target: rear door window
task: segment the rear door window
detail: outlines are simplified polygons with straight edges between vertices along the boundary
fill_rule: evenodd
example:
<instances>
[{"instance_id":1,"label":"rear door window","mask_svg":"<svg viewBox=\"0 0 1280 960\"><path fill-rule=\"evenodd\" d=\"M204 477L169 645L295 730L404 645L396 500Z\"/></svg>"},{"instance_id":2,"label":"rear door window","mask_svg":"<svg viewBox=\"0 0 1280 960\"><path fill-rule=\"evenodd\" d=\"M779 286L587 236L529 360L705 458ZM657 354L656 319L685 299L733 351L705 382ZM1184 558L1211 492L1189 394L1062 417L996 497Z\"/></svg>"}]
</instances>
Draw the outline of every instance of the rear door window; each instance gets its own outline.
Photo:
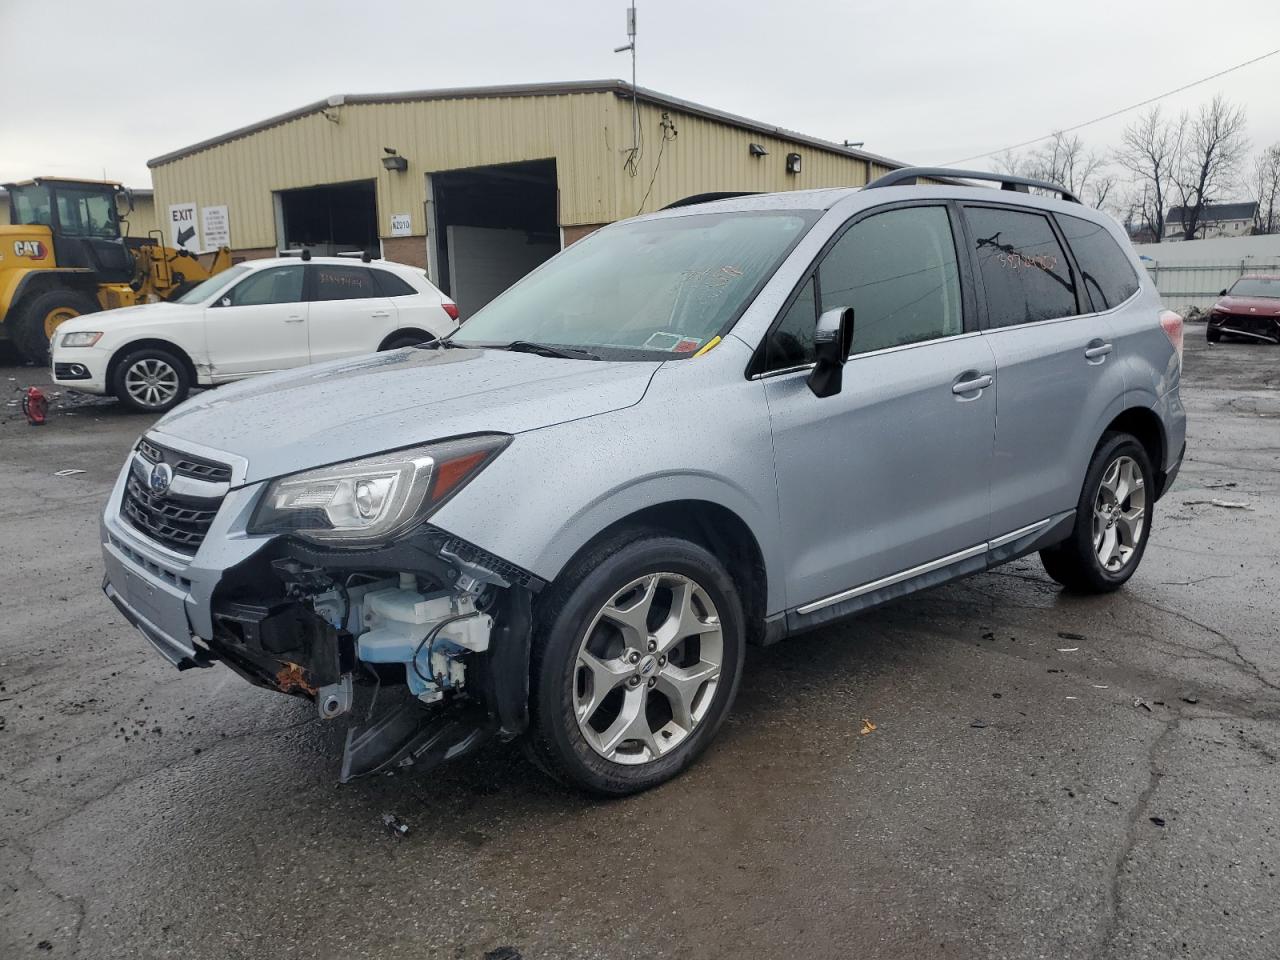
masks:
<instances>
[{"instance_id":1,"label":"rear door window","mask_svg":"<svg viewBox=\"0 0 1280 960\"><path fill-rule=\"evenodd\" d=\"M315 280L313 300L320 301L346 300L375 298L382 296L374 280L373 271L362 267L335 265L316 265L311 268L315 273Z\"/></svg>"},{"instance_id":2,"label":"rear door window","mask_svg":"<svg viewBox=\"0 0 1280 960\"><path fill-rule=\"evenodd\" d=\"M989 327L1002 327L1072 316L1078 312L1074 279L1067 259L1047 217L1037 212L991 207L966 207L965 212L974 245L974 253L986 298Z\"/></svg>"},{"instance_id":3,"label":"rear door window","mask_svg":"<svg viewBox=\"0 0 1280 960\"><path fill-rule=\"evenodd\" d=\"M228 295L232 306L237 306L294 303L301 301L303 284L303 268L299 266L284 266L265 269L254 272L233 288Z\"/></svg>"},{"instance_id":4,"label":"rear door window","mask_svg":"<svg viewBox=\"0 0 1280 960\"><path fill-rule=\"evenodd\" d=\"M1073 253L1081 274L1082 283L1091 298L1094 309L1099 311L1115 307L1133 295L1139 288L1138 279L1127 257L1106 228L1099 224L1069 215L1056 214L1059 225Z\"/></svg>"}]
</instances>

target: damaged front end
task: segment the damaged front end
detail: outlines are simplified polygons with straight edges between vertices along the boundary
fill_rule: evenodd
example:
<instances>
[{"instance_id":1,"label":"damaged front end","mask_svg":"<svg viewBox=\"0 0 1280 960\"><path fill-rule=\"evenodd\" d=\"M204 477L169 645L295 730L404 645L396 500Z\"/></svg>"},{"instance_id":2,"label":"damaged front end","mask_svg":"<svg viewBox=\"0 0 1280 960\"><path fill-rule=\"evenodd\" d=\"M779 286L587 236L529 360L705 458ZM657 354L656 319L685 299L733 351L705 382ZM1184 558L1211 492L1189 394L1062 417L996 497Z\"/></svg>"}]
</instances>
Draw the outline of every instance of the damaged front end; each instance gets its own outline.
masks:
<instances>
[{"instance_id":1,"label":"damaged front end","mask_svg":"<svg viewBox=\"0 0 1280 960\"><path fill-rule=\"evenodd\" d=\"M283 537L224 575L214 595L209 653L256 685L314 701L321 719L330 720L352 713L357 686L373 689L366 722L349 730L342 766L341 781L410 764L430 766L470 751L494 735L509 740L527 728L531 598L543 585L538 578L436 528L424 526L387 546L362 551L322 548L291 537ZM402 688L399 703L376 712L392 687Z\"/></svg>"}]
</instances>

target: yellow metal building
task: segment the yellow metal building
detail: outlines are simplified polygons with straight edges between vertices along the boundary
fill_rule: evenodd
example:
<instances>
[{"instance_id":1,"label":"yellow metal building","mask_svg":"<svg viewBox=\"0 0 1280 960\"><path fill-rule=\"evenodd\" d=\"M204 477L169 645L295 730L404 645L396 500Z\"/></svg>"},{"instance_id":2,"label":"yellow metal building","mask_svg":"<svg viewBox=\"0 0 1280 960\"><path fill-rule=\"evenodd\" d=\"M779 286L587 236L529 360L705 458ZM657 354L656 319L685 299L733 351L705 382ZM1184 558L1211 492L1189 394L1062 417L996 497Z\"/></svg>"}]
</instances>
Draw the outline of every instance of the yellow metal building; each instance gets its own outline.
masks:
<instances>
[{"instance_id":1,"label":"yellow metal building","mask_svg":"<svg viewBox=\"0 0 1280 960\"><path fill-rule=\"evenodd\" d=\"M767 192L837 185L857 186L904 164L613 80L335 96L150 160L158 216L204 221L210 208L238 258L273 256L279 251L308 249L320 255L364 251L426 268L437 285L455 297L466 316L539 262L603 224L654 210L691 195L722 192ZM216 245L217 235L201 239L201 248Z\"/></svg>"}]
</instances>

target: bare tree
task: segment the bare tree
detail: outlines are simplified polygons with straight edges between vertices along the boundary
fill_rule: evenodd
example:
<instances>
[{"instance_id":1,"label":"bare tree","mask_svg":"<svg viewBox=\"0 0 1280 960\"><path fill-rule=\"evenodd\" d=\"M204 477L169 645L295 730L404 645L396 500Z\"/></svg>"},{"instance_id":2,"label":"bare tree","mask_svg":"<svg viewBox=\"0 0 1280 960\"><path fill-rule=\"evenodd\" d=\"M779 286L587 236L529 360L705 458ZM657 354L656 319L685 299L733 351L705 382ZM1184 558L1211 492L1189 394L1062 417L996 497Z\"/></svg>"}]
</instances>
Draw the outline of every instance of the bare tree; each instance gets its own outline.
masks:
<instances>
[{"instance_id":1,"label":"bare tree","mask_svg":"<svg viewBox=\"0 0 1280 960\"><path fill-rule=\"evenodd\" d=\"M1257 202L1253 232L1257 234L1270 234L1280 232L1280 142L1266 148L1255 158L1250 186L1253 197Z\"/></svg>"},{"instance_id":2,"label":"bare tree","mask_svg":"<svg viewBox=\"0 0 1280 960\"><path fill-rule=\"evenodd\" d=\"M1246 133L1247 119L1244 108L1232 104L1221 95L1217 95L1210 102L1203 105L1187 125L1179 160L1175 168L1174 180L1182 209L1181 226L1184 240L1196 239L1205 207L1236 187L1240 166L1247 154L1249 143Z\"/></svg>"},{"instance_id":3,"label":"bare tree","mask_svg":"<svg viewBox=\"0 0 1280 960\"><path fill-rule=\"evenodd\" d=\"M1019 154L1014 151L1005 151L993 157L993 166L1000 172L1053 182L1062 185L1092 206L1101 208L1115 183L1115 177L1107 172L1105 159L1094 151L1087 149L1080 137L1055 132L1050 138L1025 154Z\"/></svg>"},{"instance_id":4,"label":"bare tree","mask_svg":"<svg viewBox=\"0 0 1280 960\"><path fill-rule=\"evenodd\" d=\"M1155 243L1164 240L1166 200L1173 194L1175 173L1178 167L1187 120L1185 114L1175 120L1166 120L1156 104L1123 130L1121 145L1115 155L1116 162L1133 175L1137 187L1141 189L1137 220L1150 235Z\"/></svg>"}]
</instances>

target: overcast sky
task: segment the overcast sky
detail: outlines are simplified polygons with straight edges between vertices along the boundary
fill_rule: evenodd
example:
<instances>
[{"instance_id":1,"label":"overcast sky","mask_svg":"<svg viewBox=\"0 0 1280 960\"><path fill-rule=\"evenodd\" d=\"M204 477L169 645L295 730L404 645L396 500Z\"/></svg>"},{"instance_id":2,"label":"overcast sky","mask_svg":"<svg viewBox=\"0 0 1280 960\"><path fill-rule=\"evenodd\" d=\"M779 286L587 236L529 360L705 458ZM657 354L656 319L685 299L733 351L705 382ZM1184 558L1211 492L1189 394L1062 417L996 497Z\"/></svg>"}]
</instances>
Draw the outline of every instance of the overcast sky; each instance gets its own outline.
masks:
<instances>
[{"instance_id":1,"label":"overcast sky","mask_svg":"<svg viewBox=\"0 0 1280 960\"><path fill-rule=\"evenodd\" d=\"M1277 0L1129 2L1117 0L1046 4L936 0L899 4L842 0L639 0L639 81L642 86L827 139L865 141L867 150L905 161L936 164L982 153L1090 119L1280 47L1280 4ZM7 93L0 115L0 180L43 174L117 178L135 187L150 186L147 158L333 94L629 76L629 60L611 49L625 42L625 0L376 0L272 0L133 4L96 0L0 0L0 87ZM1193 108L1219 91L1247 108L1254 147L1280 141L1280 55L1165 100L1168 110ZM1080 132L1096 148L1114 146L1129 114Z\"/></svg>"}]
</instances>

